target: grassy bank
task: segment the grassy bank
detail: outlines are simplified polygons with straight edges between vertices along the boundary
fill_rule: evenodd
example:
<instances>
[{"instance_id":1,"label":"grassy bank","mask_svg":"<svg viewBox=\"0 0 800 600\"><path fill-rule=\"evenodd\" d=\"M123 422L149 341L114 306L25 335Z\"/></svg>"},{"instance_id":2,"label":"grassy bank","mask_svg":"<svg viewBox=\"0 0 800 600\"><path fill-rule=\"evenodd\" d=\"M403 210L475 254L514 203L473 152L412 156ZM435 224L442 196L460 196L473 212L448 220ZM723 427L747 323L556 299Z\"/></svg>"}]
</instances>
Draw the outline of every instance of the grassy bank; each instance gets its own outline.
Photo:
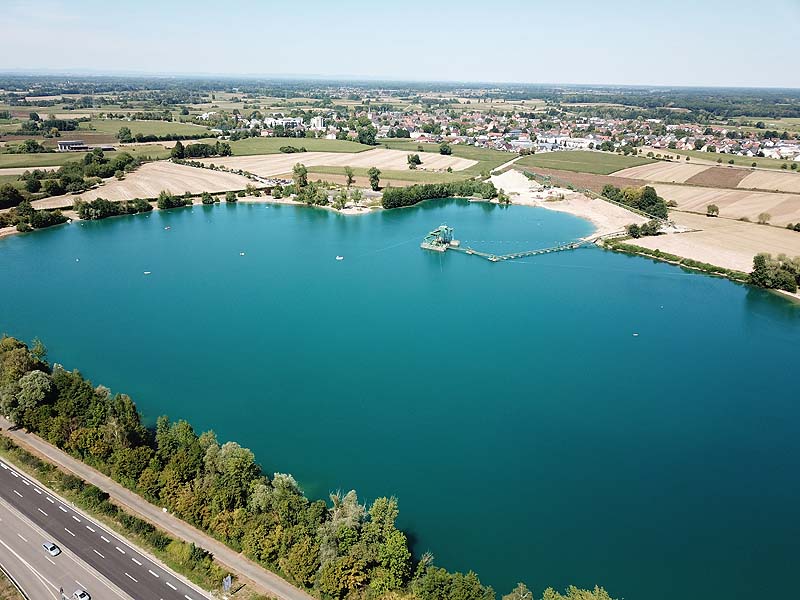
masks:
<instances>
[{"instance_id":1,"label":"grassy bank","mask_svg":"<svg viewBox=\"0 0 800 600\"><path fill-rule=\"evenodd\" d=\"M0 570L0 599L7 600L25 600L23 596L9 578Z\"/></svg>"},{"instance_id":2,"label":"grassy bank","mask_svg":"<svg viewBox=\"0 0 800 600\"><path fill-rule=\"evenodd\" d=\"M636 156L625 156L607 152L587 151L561 151L553 152L539 153L521 158L516 164L521 167L538 168L545 168L594 174L605 175L627 168L652 163L652 159Z\"/></svg>"}]
</instances>

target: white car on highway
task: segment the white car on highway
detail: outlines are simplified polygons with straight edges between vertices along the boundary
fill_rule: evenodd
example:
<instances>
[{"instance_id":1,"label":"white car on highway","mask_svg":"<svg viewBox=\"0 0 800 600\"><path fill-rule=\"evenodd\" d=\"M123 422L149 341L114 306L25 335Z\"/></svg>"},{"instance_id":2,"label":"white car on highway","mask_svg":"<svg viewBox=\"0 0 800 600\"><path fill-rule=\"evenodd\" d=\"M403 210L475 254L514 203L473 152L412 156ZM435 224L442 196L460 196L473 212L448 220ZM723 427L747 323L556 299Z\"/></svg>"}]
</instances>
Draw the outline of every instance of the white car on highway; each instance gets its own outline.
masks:
<instances>
[{"instance_id":1,"label":"white car on highway","mask_svg":"<svg viewBox=\"0 0 800 600\"><path fill-rule=\"evenodd\" d=\"M57 556L61 553L61 549L55 544L51 542L42 543L42 547L53 557Z\"/></svg>"},{"instance_id":2,"label":"white car on highway","mask_svg":"<svg viewBox=\"0 0 800 600\"><path fill-rule=\"evenodd\" d=\"M73 600L91 600L91 597L85 590L79 589L74 592L73 596Z\"/></svg>"}]
</instances>

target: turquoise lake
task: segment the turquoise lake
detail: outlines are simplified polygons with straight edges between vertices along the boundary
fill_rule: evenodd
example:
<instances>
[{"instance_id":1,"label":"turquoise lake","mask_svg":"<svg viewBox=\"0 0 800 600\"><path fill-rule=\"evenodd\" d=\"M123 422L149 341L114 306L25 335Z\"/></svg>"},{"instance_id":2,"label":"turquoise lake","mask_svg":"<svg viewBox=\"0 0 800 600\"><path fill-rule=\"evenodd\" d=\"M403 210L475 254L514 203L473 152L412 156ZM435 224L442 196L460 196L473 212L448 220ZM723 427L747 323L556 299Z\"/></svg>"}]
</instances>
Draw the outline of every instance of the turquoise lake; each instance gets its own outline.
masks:
<instances>
[{"instance_id":1,"label":"turquoise lake","mask_svg":"<svg viewBox=\"0 0 800 600\"><path fill-rule=\"evenodd\" d=\"M393 494L400 500L400 525L411 535L417 555L430 549L440 567L475 571L502 595L522 580L539 596L545 586L603 586L617 599L781 598L794 587L800 558L800 308L769 293L648 260L590 248L496 264L452 251L442 255L418 249L423 234L444 222L454 227L456 237L479 249L502 252L549 246L590 233L587 222L548 210L450 200L357 217L292 206L248 204L201 207L69 225L0 241L0 330L29 341L38 335L50 350L47 357L133 398L149 422L164 413L252 448L267 472L293 472L311 498L355 487L362 501Z\"/></svg>"}]
</instances>

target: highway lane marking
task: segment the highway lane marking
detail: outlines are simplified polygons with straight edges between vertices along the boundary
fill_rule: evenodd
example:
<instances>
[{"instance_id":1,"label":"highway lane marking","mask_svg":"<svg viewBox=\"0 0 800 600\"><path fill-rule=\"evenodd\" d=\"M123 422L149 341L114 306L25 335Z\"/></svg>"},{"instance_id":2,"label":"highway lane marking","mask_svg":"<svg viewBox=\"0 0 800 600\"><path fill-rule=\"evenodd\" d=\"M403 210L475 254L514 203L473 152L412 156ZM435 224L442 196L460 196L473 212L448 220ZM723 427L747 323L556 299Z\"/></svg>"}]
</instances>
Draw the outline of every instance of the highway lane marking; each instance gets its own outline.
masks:
<instances>
[{"instance_id":1,"label":"highway lane marking","mask_svg":"<svg viewBox=\"0 0 800 600\"><path fill-rule=\"evenodd\" d=\"M124 574L133 581L138 583L138 581L128 573L126 571Z\"/></svg>"},{"instance_id":2,"label":"highway lane marking","mask_svg":"<svg viewBox=\"0 0 800 600\"><path fill-rule=\"evenodd\" d=\"M23 478L22 481L24 484L30 486L30 484L27 480Z\"/></svg>"},{"instance_id":3,"label":"highway lane marking","mask_svg":"<svg viewBox=\"0 0 800 600\"><path fill-rule=\"evenodd\" d=\"M159 578L159 575L153 571L149 569L148 568L148 572L153 576L157 578Z\"/></svg>"},{"instance_id":4,"label":"highway lane marking","mask_svg":"<svg viewBox=\"0 0 800 600\"><path fill-rule=\"evenodd\" d=\"M17 532L17 536L21 539L26 542L28 542L28 540L20 534L18 533Z\"/></svg>"},{"instance_id":5,"label":"highway lane marking","mask_svg":"<svg viewBox=\"0 0 800 600\"><path fill-rule=\"evenodd\" d=\"M101 535L101 539L107 543L110 543L108 539L105 536Z\"/></svg>"},{"instance_id":6,"label":"highway lane marking","mask_svg":"<svg viewBox=\"0 0 800 600\"><path fill-rule=\"evenodd\" d=\"M21 498L24 496L16 490L13 490L13 492Z\"/></svg>"},{"instance_id":7,"label":"highway lane marking","mask_svg":"<svg viewBox=\"0 0 800 600\"><path fill-rule=\"evenodd\" d=\"M45 499L51 503L55 503L54 502L50 497L46 496Z\"/></svg>"},{"instance_id":8,"label":"highway lane marking","mask_svg":"<svg viewBox=\"0 0 800 600\"><path fill-rule=\"evenodd\" d=\"M77 580L74 581L81 587L81 588L85 590L87 588L82 583Z\"/></svg>"},{"instance_id":9,"label":"highway lane marking","mask_svg":"<svg viewBox=\"0 0 800 600\"><path fill-rule=\"evenodd\" d=\"M72 515L72 518L76 521L80 523L82 521L79 518L74 515Z\"/></svg>"},{"instance_id":10,"label":"highway lane marking","mask_svg":"<svg viewBox=\"0 0 800 600\"><path fill-rule=\"evenodd\" d=\"M165 582L167 586L174 590L177 590L177 588L169 582L167 581Z\"/></svg>"},{"instance_id":11,"label":"highway lane marking","mask_svg":"<svg viewBox=\"0 0 800 600\"><path fill-rule=\"evenodd\" d=\"M44 516L48 516L48 515L45 511L40 508L37 507L37 510L43 514Z\"/></svg>"},{"instance_id":12,"label":"highway lane marking","mask_svg":"<svg viewBox=\"0 0 800 600\"><path fill-rule=\"evenodd\" d=\"M40 489L39 491L39 489L35 487L33 488L36 493L41 495L42 493Z\"/></svg>"},{"instance_id":13,"label":"highway lane marking","mask_svg":"<svg viewBox=\"0 0 800 600\"><path fill-rule=\"evenodd\" d=\"M55 562L50 559L50 558L46 556L45 558L52 564L55 565Z\"/></svg>"},{"instance_id":14,"label":"highway lane marking","mask_svg":"<svg viewBox=\"0 0 800 600\"><path fill-rule=\"evenodd\" d=\"M125 551L118 546L115 546L116 550L120 552L122 554L126 554Z\"/></svg>"},{"instance_id":15,"label":"highway lane marking","mask_svg":"<svg viewBox=\"0 0 800 600\"><path fill-rule=\"evenodd\" d=\"M193 600L190 596L186 595L184 595L184 599L185 598L188 600Z\"/></svg>"},{"instance_id":16,"label":"highway lane marking","mask_svg":"<svg viewBox=\"0 0 800 600\"><path fill-rule=\"evenodd\" d=\"M65 527L65 531L74 537L75 537L75 534Z\"/></svg>"},{"instance_id":17,"label":"highway lane marking","mask_svg":"<svg viewBox=\"0 0 800 600\"><path fill-rule=\"evenodd\" d=\"M3 469L8 470L8 468L5 464L0 462L0 467L1 465Z\"/></svg>"},{"instance_id":18,"label":"highway lane marking","mask_svg":"<svg viewBox=\"0 0 800 600\"><path fill-rule=\"evenodd\" d=\"M97 555L104 559L105 559L105 556L95 549L92 549Z\"/></svg>"},{"instance_id":19,"label":"highway lane marking","mask_svg":"<svg viewBox=\"0 0 800 600\"><path fill-rule=\"evenodd\" d=\"M17 473L12 470L10 472L14 477L18 478L20 476Z\"/></svg>"},{"instance_id":20,"label":"highway lane marking","mask_svg":"<svg viewBox=\"0 0 800 600\"><path fill-rule=\"evenodd\" d=\"M131 558L132 561L139 566L142 566L142 563L135 558Z\"/></svg>"},{"instance_id":21,"label":"highway lane marking","mask_svg":"<svg viewBox=\"0 0 800 600\"><path fill-rule=\"evenodd\" d=\"M96 531L96 530L91 527L92 526L86 525L86 528L93 533L97 532Z\"/></svg>"},{"instance_id":22,"label":"highway lane marking","mask_svg":"<svg viewBox=\"0 0 800 600\"><path fill-rule=\"evenodd\" d=\"M60 505L58 507L62 512L66 513L68 512L67 509Z\"/></svg>"}]
</instances>

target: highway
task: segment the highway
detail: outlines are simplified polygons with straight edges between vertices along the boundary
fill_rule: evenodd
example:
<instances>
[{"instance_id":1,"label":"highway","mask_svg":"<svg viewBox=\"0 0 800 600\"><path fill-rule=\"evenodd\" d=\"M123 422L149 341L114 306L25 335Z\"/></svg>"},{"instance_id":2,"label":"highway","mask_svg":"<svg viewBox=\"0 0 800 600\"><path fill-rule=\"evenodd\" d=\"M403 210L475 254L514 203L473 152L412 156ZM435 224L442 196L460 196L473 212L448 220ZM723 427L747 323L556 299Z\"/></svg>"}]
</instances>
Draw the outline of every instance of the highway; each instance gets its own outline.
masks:
<instances>
[{"instance_id":1,"label":"highway","mask_svg":"<svg viewBox=\"0 0 800 600\"><path fill-rule=\"evenodd\" d=\"M0 459L0 561L27 592L27 585L36 589L28 592L32 600L58 598L58 587L62 587L69 597L77 588L83 588L96 600L207 600L208 596L140 552L118 536L77 510L54 493ZM64 552L53 558L40 546L46 540L57 544Z\"/></svg>"},{"instance_id":2,"label":"highway","mask_svg":"<svg viewBox=\"0 0 800 600\"><path fill-rule=\"evenodd\" d=\"M64 592L70 596L77 588L94 590L94 598L106 598L116 600L131 600L130 596L125 594L66 549L57 557L52 557L42 548L41 544L50 540L47 535L4 501L0 499L0 562L6 571L11 574L32 600L59 600L59 588L63 588Z\"/></svg>"}]
</instances>

